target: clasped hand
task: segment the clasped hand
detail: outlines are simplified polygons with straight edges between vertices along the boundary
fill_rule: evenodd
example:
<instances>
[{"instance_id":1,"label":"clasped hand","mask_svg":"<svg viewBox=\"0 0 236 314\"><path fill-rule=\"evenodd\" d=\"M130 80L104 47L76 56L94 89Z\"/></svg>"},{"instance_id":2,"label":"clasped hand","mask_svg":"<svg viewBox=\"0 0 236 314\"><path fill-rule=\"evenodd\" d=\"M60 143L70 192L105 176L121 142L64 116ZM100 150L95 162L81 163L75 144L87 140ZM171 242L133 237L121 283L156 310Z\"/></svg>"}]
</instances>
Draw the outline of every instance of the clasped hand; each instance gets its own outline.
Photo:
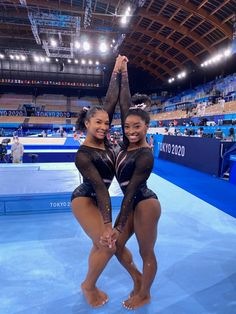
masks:
<instances>
[{"instance_id":1,"label":"clasped hand","mask_svg":"<svg viewBox=\"0 0 236 314\"><path fill-rule=\"evenodd\" d=\"M109 227L111 228L106 228L106 229L102 235L101 234L100 240L100 244L105 247L112 248L114 248L117 240L119 236L119 233L116 228Z\"/></svg>"}]
</instances>

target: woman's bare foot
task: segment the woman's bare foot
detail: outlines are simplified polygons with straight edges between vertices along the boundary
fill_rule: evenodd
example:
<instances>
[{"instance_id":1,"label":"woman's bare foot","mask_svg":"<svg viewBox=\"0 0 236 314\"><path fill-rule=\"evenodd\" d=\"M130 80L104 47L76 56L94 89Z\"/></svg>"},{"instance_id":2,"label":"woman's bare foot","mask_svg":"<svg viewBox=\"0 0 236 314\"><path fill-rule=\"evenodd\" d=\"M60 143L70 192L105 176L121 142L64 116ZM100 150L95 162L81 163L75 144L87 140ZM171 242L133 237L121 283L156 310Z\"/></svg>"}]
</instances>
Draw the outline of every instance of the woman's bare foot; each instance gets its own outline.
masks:
<instances>
[{"instance_id":1,"label":"woman's bare foot","mask_svg":"<svg viewBox=\"0 0 236 314\"><path fill-rule=\"evenodd\" d=\"M150 301L150 295L145 296L141 296L138 294L135 295L127 300L123 302L124 307L130 310L134 310L138 308L143 306L144 305L149 303Z\"/></svg>"},{"instance_id":2,"label":"woman's bare foot","mask_svg":"<svg viewBox=\"0 0 236 314\"><path fill-rule=\"evenodd\" d=\"M94 288L88 288L85 283L81 283L81 288L85 297L86 300L89 305L95 308L98 307L103 306L108 300L108 296L103 292L96 287Z\"/></svg>"},{"instance_id":3,"label":"woman's bare foot","mask_svg":"<svg viewBox=\"0 0 236 314\"><path fill-rule=\"evenodd\" d=\"M101 298L103 299L105 303L104 304L108 302L109 299L107 294L101 290L96 287L96 289Z\"/></svg>"},{"instance_id":4,"label":"woman's bare foot","mask_svg":"<svg viewBox=\"0 0 236 314\"><path fill-rule=\"evenodd\" d=\"M134 281L134 287L130 294L129 293L129 298L133 297L134 295L138 294L141 288L142 280L142 275L140 272L136 277L136 279Z\"/></svg>"}]
</instances>

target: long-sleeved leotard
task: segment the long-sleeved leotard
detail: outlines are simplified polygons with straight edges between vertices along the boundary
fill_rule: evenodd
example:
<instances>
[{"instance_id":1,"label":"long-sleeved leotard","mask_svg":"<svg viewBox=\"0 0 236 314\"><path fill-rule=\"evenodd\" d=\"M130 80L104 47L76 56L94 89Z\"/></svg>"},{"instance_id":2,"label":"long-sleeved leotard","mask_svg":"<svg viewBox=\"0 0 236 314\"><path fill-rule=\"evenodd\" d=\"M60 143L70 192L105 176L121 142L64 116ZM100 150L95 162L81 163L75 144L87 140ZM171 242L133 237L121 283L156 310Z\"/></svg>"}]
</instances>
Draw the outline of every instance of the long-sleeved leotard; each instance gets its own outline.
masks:
<instances>
[{"instance_id":1,"label":"long-sleeved leotard","mask_svg":"<svg viewBox=\"0 0 236 314\"><path fill-rule=\"evenodd\" d=\"M121 149L117 156L116 161L116 176L124 195L124 197L121 205L121 209L115 224L116 228L120 231L122 231L125 225L128 218L130 212L135 209L136 205L141 201L146 199L153 198L157 199L156 194L152 190L148 189L146 182L150 175L152 171L154 158L151 149L147 147L142 147L134 150L128 151L125 149Z\"/></svg>"},{"instance_id":2,"label":"long-sleeved leotard","mask_svg":"<svg viewBox=\"0 0 236 314\"><path fill-rule=\"evenodd\" d=\"M105 145L105 150L82 145L77 152L75 164L83 177L83 183L75 189L72 195L71 200L77 197L91 197L96 201L97 205L101 212L105 223L111 222L111 204L108 189L114 176L115 170L114 166L115 164L115 155L112 149ZM117 72L113 72L111 78L105 100L104 109L108 112L110 124L112 119L113 114L119 95L119 81L117 76Z\"/></svg>"},{"instance_id":3,"label":"long-sleeved leotard","mask_svg":"<svg viewBox=\"0 0 236 314\"><path fill-rule=\"evenodd\" d=\"M115 154L111 148L101 149L90 147L83 144L79 149L76 155L76 159L75 163L79 171L83 177L83 183L74 190L71 200L77 197L90 197L94 199L98 207L101 212L104 222L107 223L111 222L111 203L109 194L108 189L111 183L114 176Z\"/></svg>"},{"instance_id":4,"label":"long-sleeved leotard","mask_svg":"<svg viewBox=\"0 0 236 314\"><path fill-rule=\"evenodd\" d=\"M132 104L131 99L130 89L129 87L128 72L126 71L121 73L121 79L120 98L120 105L121 117L121 121L123 132L124 135L124 124L125 116Z\"/></svg>"},{"instance_id":5,"label":"long-sleeved leotard","mask_svg":"<svg viewBox=\"0 0 236 314\"><path fill-rule=\"evenodd\" d=\"M153 155L151 149L147 147L143 147L129 151L124 147L129 145L127 138L123 135L124 146L119 153L116 159L116 176L124 195L124 196L120 212L116 221L115 225L118 230L122 231L128 218L130 212L135 209L136 205L141 201L146 199L153 198L157 199L156 194L151 190L147 188L146 182L151 173L153 166ZM120 99L121 117L123 132L124 135L124 124L125 116L131 105L131 97L128 76L128 72L122 72L121 81Z\"/></svg>"},{"instance_id":6,"label":"long-sleeved leotard","mask_svg":"<svg viewBox=\"0 0 236 314\"><path fill-rule=\"evenodd\" d=\"M113 117L113 116L118 99L119 95L120 80L119 77L120 76L118 72L114 71L113 70L111 77L109 86L105 99L103 106L104 109L108 112L109 118L109 123L111 124Z\"/></svg>"}]
</instances>

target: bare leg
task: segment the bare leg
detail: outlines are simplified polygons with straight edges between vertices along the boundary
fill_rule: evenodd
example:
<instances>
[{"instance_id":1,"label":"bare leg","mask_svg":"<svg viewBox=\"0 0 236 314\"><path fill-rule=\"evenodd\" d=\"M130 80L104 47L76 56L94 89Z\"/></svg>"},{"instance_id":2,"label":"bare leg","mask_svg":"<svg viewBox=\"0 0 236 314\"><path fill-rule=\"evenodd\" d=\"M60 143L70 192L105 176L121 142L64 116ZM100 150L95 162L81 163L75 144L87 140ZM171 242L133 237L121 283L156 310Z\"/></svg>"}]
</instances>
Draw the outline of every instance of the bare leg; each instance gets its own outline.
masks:
<instances>
[{"instance_id":1,"label":"bare leg","mask_svg":"<svg viewBox=\"0 0 236 314\"><path fill-rule=\"evenodd\" d=\"M134 217L134 230L138 241L140 253L143 261L143 274L141 287L138 293L129 299L124 302L124 306L129 309L136 309L150 302L150 289L156 274L157 270L157 263L154 251L154 247L157 235L157 224L161 213L160 202L154 199L149 199L143 201L138 204L135 210Z\"/></svg>"},{"instance_id":2,"label":"bare leg","mask_svg":"<svg viewBox=\"0 0 236 314\"><path fill-rule=\"evenodd\" d=\"M116 252L115 254L117 258L122 265L128 272L132 278L134 286L132 291L129 296L131 296L135 295L140 290L141 286L142 279L142 275L138 270L134 264L131 252L125 246L125 245L128 240L133 234L134 233L133 228L133 213L131 213L126 224L126 226L123 232L122 233L119 237L116 243Z\"/></svg>"},{"instance_id":3,"label":"bare leg","mask_svg":"<svg viewBox=\"0 0 236 314\"><path fill-rule=\"evenodd\" d=\"M108 296L103 292L96 287L97 280L115 251L115 248L112 249L101 246L99 242L100 238L104 231L104 225L102 217L99 210L94 203L92 199L84 197L75 198L72 202L72 208L75 216L78 221L83 229L93 242L93 246L89 256L88 271L86 277L81 286L85 297L88 303L93 307L98 307L104 305L108 300Z\"/></svg>"}]
</instances>

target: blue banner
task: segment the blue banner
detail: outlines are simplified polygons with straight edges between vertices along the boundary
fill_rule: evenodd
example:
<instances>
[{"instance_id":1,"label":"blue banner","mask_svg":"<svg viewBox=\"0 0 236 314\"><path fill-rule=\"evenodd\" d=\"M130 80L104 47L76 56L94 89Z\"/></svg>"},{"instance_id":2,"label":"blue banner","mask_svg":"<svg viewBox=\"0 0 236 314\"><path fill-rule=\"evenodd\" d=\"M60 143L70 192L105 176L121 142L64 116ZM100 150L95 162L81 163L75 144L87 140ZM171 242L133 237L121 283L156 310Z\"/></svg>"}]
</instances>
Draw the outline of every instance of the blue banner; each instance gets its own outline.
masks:
<instances>
[{"instance_id":1,"label":"blue banner","mask_svg":"<svg viewBox=\"0 0 236 314\"><path fill-rule=\"evenodd\" d=\"M154 135L154 157L163 159L177 163L214 175L218 176L220 168L221 161L220 152L221 144L220 140L208 138L172 136Z\"/></svg>"},{"instance_id":2,"label":"blue banner","mask_svg":"<svg viewBox=\"0 0 236 314\"><path fill-rule=\"evenodd\" d=\"M17 196L6 199L2 198L5 203L5 213L11 213L24 212L26 213L33 212L48 211L46 212L55 211L60 211L71 210L71 202L70 204L71 193L56 193L52 194L36 195L38 196L32 195L30 196Z\"/></svg>"}]
</instances>

